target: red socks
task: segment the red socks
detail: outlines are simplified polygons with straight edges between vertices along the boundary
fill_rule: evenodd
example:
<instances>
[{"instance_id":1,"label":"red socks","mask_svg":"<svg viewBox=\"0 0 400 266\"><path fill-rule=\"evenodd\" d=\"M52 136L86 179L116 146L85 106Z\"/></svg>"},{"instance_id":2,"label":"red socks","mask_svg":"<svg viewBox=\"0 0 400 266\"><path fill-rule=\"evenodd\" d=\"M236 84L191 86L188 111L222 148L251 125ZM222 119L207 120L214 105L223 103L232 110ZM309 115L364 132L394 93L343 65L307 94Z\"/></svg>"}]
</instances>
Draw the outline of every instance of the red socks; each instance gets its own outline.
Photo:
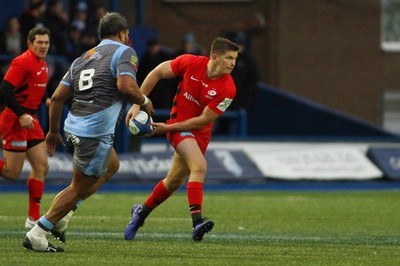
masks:
<instances>
[{"instance_id":1,"label":"red socks","mask_svg":"<svg viewBox=\"0 0 400 266\"><path fill-rule=\"evenodd\" d=\"M153 191L150 195L145 202L145 205L150 208L153 209L155 208L163 202L173 194L167 190L166 189L163 183L163 180L161 180L155 187Z\"/></svg>"},{"instance_id":2,"label":"red socks","mask_svg":"<svg viewBox=\"0 0 400 266\"><path fill-rule=\"evenodd\" d=\"M40 212L40 204L44 189L44 182L41 181L36 179L30 178L28 178L27 183L28 190L29 194L29 202L28 217L32 220L37 220L41 217ZM4 160L0 160L0 172L2 171L5 165L5 161Z\"/></svg>"},{"instance_id":3,"label":"red socks","mask_svg":"<svg viewBox=\"0 0 400 266\"><path fill-rule=\"evenodd\" d=\"M187 182L187 193L190 210L191 218L197 221L197 220L201 219L201 215L203 199L203 182ZM166 189L163 183L162 179L155 187L153 191L144 203L145 207L147 207L151 210L146 210L149 212L155 208L163 202L173 194Z\"/></svg>"},{"instance_id":4,"label":"red socks","mask_svg":"<svg viewBox=\"0 0 400 266\"><path fill-rule=\"evenodd\" d=\"M189 203L190 213L192 215L195 213L201 213L203 200L203 183L201 182L188 182L187 185L187 194Z\"/></svg>"},{"instance_id":5,"label":"red socks","mask_svg":"<svg viewBox=\"0 0 400 266\"><path fill-rule=\"evenodd\" d=\"M30 178L29 177L27 183L29 194L29 206L28 215L30 219L37 220L40 218L40 204L44 189L44 182L41 181L36 179Z\"/></svg>"}]
</instances>

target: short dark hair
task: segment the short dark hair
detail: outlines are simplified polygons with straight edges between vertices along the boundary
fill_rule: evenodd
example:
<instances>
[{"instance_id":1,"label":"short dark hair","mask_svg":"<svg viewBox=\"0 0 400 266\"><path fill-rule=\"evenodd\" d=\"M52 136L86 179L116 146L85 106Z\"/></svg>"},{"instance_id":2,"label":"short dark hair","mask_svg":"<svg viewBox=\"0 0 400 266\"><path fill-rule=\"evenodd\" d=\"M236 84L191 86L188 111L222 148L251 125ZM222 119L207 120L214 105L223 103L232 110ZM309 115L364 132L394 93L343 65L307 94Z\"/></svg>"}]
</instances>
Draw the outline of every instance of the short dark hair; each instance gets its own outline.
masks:
<instances>
[{"instance_id":1,"label":"short dark hair","mask_svg":"<svg viewBox=\"0 0 400 266\"><path fill-rule=\"evenodd\" d=\"M27 37L29 41L33 43L35 40L35 36L38 35L48 35L50 39L50 30L48 28L44 27L33 27L29 32Z\"/></svg>"},{"instance_id":2,"label":"short dark hair","mask_svg":"<svg viewBox=\"0 0 400 266\"><path fill-rule=\"evenodd\" d=\"M210 53L211 55L215 53L216 54L223 54L228 51L232 51L237 52L241 49L240 48L237 44L233 42L228 39L221 37L216 37L218 38L214 39L211 45L211 49Z\"/></svg>"},{"instance_id":3,"label":"short dark hair","mask_svg":"<svg viewBox=\"0 0 400 266\"><path fill-rule=\"evenodd\" d=\"M31 9L35 9L39 7L44 4L45 4L45 1L43 0L31 0L29 4L29 8Z\"/></svg>"},{"instance_id":4,"label":"short dark hair","mask_svg":"<svg viewBox=\"0 0 400 266\"><path fill-rule=\"evenodd\" d=\"M116 12L107 12L104 16L104 17L100 19L99 26L99 35L101 39L108 36L113 36L118 34L122 31L128 30L129 26L126 18L120 14Z\"/></svg>"}]
</instances>

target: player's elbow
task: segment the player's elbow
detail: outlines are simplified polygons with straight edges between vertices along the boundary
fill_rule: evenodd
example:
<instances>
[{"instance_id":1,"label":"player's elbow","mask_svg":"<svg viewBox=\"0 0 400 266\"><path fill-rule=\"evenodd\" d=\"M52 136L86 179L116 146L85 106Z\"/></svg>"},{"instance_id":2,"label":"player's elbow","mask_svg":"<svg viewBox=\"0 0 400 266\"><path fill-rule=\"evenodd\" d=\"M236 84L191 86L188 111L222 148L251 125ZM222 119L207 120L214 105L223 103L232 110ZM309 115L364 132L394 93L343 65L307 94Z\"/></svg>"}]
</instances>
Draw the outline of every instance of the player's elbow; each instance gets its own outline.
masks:
<instances>
[{"instance_id":1,"label":"player's elbow","mask_svg":"<svg viewBox=\"0 0 400 266\"><path fill-rule=\"evenodd\" d=\"M62 104L73 95L71 95L72 90L67 86L63 84L60 84L55 91L51 98L50 104Z\"/></svg>"},{"instance_id":2,"label":"player's elbow","mask_svg":"<svg viewBox=\"0 0 400 266\"><path fill-rule=\"evenodd\" d=\"M150 72L151 75L158 80L163 79L169 79L175 77L175 74L174 74L170 65L170 61L165 61L157 66L157 67Z\"/></svg>"}]
</instances>

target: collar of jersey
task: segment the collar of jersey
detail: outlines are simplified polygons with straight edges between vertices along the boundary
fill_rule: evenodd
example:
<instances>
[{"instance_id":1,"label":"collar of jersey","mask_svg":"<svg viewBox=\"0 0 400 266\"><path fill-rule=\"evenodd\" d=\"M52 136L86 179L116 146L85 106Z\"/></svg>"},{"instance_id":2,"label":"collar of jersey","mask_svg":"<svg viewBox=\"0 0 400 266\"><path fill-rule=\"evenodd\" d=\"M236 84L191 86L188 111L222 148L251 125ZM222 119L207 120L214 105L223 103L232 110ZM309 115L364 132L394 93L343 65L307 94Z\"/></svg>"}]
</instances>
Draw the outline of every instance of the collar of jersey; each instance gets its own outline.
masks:
<instances>
[{"instance_id":1,"label":"collar of jersey","mask_svg":"<svg viewBox=\"0 0 400 266\"><path fill-rule=\"evenodd\" d=\"M108 44L112 44L123 45L125 45L119 42L108 39L105 39L101 41L98 46L102 46Z\"/></svg>"}]
</instances>

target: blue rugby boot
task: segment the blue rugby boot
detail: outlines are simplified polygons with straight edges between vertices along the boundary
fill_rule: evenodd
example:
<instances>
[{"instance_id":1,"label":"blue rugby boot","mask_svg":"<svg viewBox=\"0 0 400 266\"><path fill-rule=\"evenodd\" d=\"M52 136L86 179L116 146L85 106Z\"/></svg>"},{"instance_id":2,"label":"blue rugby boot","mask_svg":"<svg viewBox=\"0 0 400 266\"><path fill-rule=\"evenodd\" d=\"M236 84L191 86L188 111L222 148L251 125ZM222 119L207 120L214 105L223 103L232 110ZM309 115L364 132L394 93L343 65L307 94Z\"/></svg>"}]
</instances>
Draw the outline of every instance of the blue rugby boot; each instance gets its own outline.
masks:
<instances>
[{"instance_id":1,"label":"blue rugby boot","mask_svg":"<svg viewBox=\"0 0 400 266\"><path fill-rule=\"evenodd\" d=\"M134 239L137 232L142 225L143 227L144 221L144 219L143 218L139 216L139 212L142 208L143 207L139 204L135 204L132 208L131 214L132 212L132 218L130 222L127 226L125 230L124 235L125 240L132 240Z\"/></svg>"},{"instance_id":2,"label":"blue rugby boot","mask_svg":"<svg viewBox=\"0 0 400 266\"><path fill-rule=\"evenodd\" d=\"M204 234L209 232L213 229L214 223L212 220L205 219L202 223L196 225L193 229L192 235L192 239L195 241L201 241L203 238Z\"/></svg>"}]
</instances>

